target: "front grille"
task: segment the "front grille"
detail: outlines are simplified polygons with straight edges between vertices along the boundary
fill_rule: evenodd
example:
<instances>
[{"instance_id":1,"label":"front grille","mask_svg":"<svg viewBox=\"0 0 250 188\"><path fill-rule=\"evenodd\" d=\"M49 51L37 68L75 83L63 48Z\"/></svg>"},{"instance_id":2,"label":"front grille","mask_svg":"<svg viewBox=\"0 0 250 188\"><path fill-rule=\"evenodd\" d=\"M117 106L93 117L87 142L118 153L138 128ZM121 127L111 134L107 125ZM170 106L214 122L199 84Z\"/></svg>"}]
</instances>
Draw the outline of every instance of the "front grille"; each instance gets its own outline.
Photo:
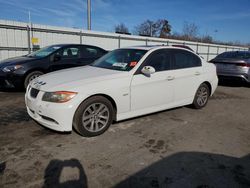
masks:
<instances>
[{"instance_id":1,"label":"front grille","mask_svg":"<svg viewBox=\"0 0 250 188\"><path fill-rule=\"evenodd\" d=\"M30 96L33 98L36 98L39 92L40 91L34 88L31 88L30 92Z\"/></svg>"}]
</instances>

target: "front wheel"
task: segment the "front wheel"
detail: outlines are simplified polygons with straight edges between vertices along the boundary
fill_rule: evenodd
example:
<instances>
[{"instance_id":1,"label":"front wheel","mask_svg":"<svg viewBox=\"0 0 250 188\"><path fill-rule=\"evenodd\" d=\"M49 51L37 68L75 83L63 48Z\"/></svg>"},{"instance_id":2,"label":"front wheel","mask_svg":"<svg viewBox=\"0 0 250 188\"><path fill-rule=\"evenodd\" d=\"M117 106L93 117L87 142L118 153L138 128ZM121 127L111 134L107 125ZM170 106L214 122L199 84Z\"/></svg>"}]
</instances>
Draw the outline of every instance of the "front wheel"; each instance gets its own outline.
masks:
<instances>
[{"instance_id":1,"label":"front wheel","mask_svg":"<svg viewBox=\"0 0 250 188\"><path fill-rule=\"evenodd\" d=\"M197 109L199 109L205 107L208 101L208 99L210 95L210 91L208 86L206 86L208 85L204 83L202 84L201 84L196 92L195 97L193 103L193 107Z\"/></svg>"},{"instance_id":2,"label":"front wheel","mask_svg":"<svg viewBox=\"0 0 250 188\"><path fill-rule=\"evenodd\" d=\"M39 71L35 71L30 73L25 77L24 84L24 88L26 89L29 83L36 78L44 74L42 73L44 72Z\"/></svg>"},{"instance_id":3,"label":"front wheel","mask_svg":"<svg viewBox=\"0 0 250 188\"><path fill-rule=\"evenodd\" d=\"M112 122L113 121L114 111L113 107L110 101L104 97L100 96L95 96L88 99L81 104L78 108L75 114L73 122L73 125L77 132L81 134L82 136L91 137L99 135L103 133L108 129Z\"/></svg>"}]
</instances>

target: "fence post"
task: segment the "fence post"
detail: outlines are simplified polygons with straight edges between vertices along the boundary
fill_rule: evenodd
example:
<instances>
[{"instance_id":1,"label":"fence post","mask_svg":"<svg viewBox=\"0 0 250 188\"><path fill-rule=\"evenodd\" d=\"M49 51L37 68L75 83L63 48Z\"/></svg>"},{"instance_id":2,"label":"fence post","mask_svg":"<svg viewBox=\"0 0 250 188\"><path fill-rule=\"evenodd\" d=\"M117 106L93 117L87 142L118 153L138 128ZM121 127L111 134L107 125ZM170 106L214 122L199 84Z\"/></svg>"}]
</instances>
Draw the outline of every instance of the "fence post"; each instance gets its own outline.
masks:
<instances>
[{"instance_id":1,"label":"fence post","mask_svg":"<svg viewBox=\"0 0 250 188\"><path fill-rule=\"evenodd\" d=\"M82 32L81 29L79 35L80 33L80 44L82 44Z\"/></svg>"},{"instance_id":2,"label":"fence post","mask_svg":"<svg viewBox=\"0 0 250 188\"><path fill-rule=\"evenodd\" d=\"M196 49L196 53L199 53L199 44L197 42Z\"/></svg>"},{"instance_id":3,"label":"fence post","mask_svg":"<svg viewBox=\"0 0 250 188\"><path fill-rule=\"evenodd\" d=\"M27 26L27 35L28 49L28 53L31 53L31 48L30 41L31 43L30 38L30 29L28 25Z\"/></svg>"},{"instance_id":4,"label":"fence post","mask_svg":"<svg viewBox=\"0 0 250 188\"><path fill-rule=\"evenodd\" d=\"M208 46L207 59L208 62L209 60L210 48L209 44Z\"/></svg>"},{"instance_id":5,"label":"fence post","mask_svg":"<svg viewBox=\"0 0 250 188\"><path fill-rule=\"evenodd\" d=\"M120 49L121 43L120 39L121 41L121 36L119 34L118 39L118 49L119 47Z\"/></svg>"},{"instance_id":6,"label":"fence post","mask_svg":"<svg viewBox=\"0 0 250 188\"><path fill-rule=\"evenodd\" d=\"M146 42L146 46L148 46L148 39L146 37L146 41L144 42Z\"/></svg>"}]
</instances>

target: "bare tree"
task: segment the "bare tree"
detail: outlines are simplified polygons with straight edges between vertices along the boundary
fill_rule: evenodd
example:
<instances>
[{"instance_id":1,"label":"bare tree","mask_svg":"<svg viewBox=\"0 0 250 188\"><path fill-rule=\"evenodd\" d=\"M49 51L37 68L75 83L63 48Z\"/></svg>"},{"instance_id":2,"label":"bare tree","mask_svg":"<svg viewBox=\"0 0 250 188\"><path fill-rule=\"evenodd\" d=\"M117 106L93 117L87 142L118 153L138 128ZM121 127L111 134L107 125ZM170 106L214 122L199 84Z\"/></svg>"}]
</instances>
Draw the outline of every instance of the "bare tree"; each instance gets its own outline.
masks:
<instances>
[{"instance_id":1,"label":"bare tree","mask_svg":"<svg viewBox=\"0 0 250 188\"><path fill-rule=\"evenodd\" d=\"M183 35L186 39L187 40L195 40L193 39L197 38L199 31L198 26L196 24L192 23L185 22L183 28Z\"/></svg>"},{"instance_id":2,"label":"bare tree","mask_svg":"<svg viewBox=\"0 0 250 188\"><path fill-rule=\"evenodd\" d=\"M201 42L208 43L213 43L214 41L212 37L213 36L208 35L204 35L201 39Z\"/></svg>"},{"instance_id":3,"label":"bare tree","mask_svg":"<svg viewBox=\"0 0 250 188\"><path fill-rule=\"evenodd\" d=\"M136 26L135 25L135 29L134 33L138 35L152 36L156 36L155 35L157 29L155 27L154 22L150 20L147 20L142 23Z\"/></svg>"},{"instance_id":4,"label":"bare tree","mask_svg":"<svg viewBox=\"0 0 250 188\"><path fill-rule=\"evenodd\" d=\"M160 28L160 33L159 37L161 38L165 38L170 35L171 31L171 26L167 20L163 19L164 20L158 20L159 24L161 29Z\"/></svg>"},{"instance_id":5,"label":"bare tree","mask_svg":"<svg viewBox=\"0 0 250 188\"><path fill-rule=\"evenodd\" d=\"M168 21L164 19L158 19L157 21L147 20L140 24L135 27L135 31L134 33L138 35L142 35L156 37L165 37L170 34L171 30L171 27Z\"/></svg>"},{"instance_id":6,"label":"bare tree","mask_svg":"<svg viewBox=\"0 0 250 188\"><path fill-rule=\"evenodd\" d=\"M121 33L125 33L125 34L129 33L129 29L127 28L125 24L121 23L115 26L115 32Z\"/></svg>"},{"instance_id":7,"label":"bare tree","mask_svg":"<svg viewBox=\"0 0 250 188\"><path fill-rule=\"evenodd\" d=\"M250 52L250 42L245 45L248 47L248 48Z\"/></svg>"}]
</instances>

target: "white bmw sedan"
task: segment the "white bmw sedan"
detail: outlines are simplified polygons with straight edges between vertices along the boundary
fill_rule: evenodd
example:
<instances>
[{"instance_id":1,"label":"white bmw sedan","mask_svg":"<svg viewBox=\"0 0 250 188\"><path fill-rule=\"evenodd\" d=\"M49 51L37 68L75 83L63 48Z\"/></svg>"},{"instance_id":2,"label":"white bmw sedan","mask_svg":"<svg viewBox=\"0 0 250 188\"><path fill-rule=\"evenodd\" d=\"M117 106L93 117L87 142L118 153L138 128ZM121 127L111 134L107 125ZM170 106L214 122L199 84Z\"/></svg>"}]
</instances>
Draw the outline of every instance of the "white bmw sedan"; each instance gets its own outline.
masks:
<instances>
[{"instance_id":1,"label":"white bmw sedan","mask_svg":"<svg viewBox=\"0 0 250 188\"><path fill-rule=\"evenodd\" d=\"M72 131L73 126L82 136L96 136L101 134L106 131L113 121L118 121L176 107L192 104L197 109L204 107L207 103L209 98L214 92L218 83L215 65L206 62L196 54L189 50L181 47L159 46L143 47L134 47L119 49L110 52L90 65L85 67L68 69L44 75L31 82L27 89L25 98L28 114L35 120L46 127L59 131Z\"/></svg>"}]
</instances>

